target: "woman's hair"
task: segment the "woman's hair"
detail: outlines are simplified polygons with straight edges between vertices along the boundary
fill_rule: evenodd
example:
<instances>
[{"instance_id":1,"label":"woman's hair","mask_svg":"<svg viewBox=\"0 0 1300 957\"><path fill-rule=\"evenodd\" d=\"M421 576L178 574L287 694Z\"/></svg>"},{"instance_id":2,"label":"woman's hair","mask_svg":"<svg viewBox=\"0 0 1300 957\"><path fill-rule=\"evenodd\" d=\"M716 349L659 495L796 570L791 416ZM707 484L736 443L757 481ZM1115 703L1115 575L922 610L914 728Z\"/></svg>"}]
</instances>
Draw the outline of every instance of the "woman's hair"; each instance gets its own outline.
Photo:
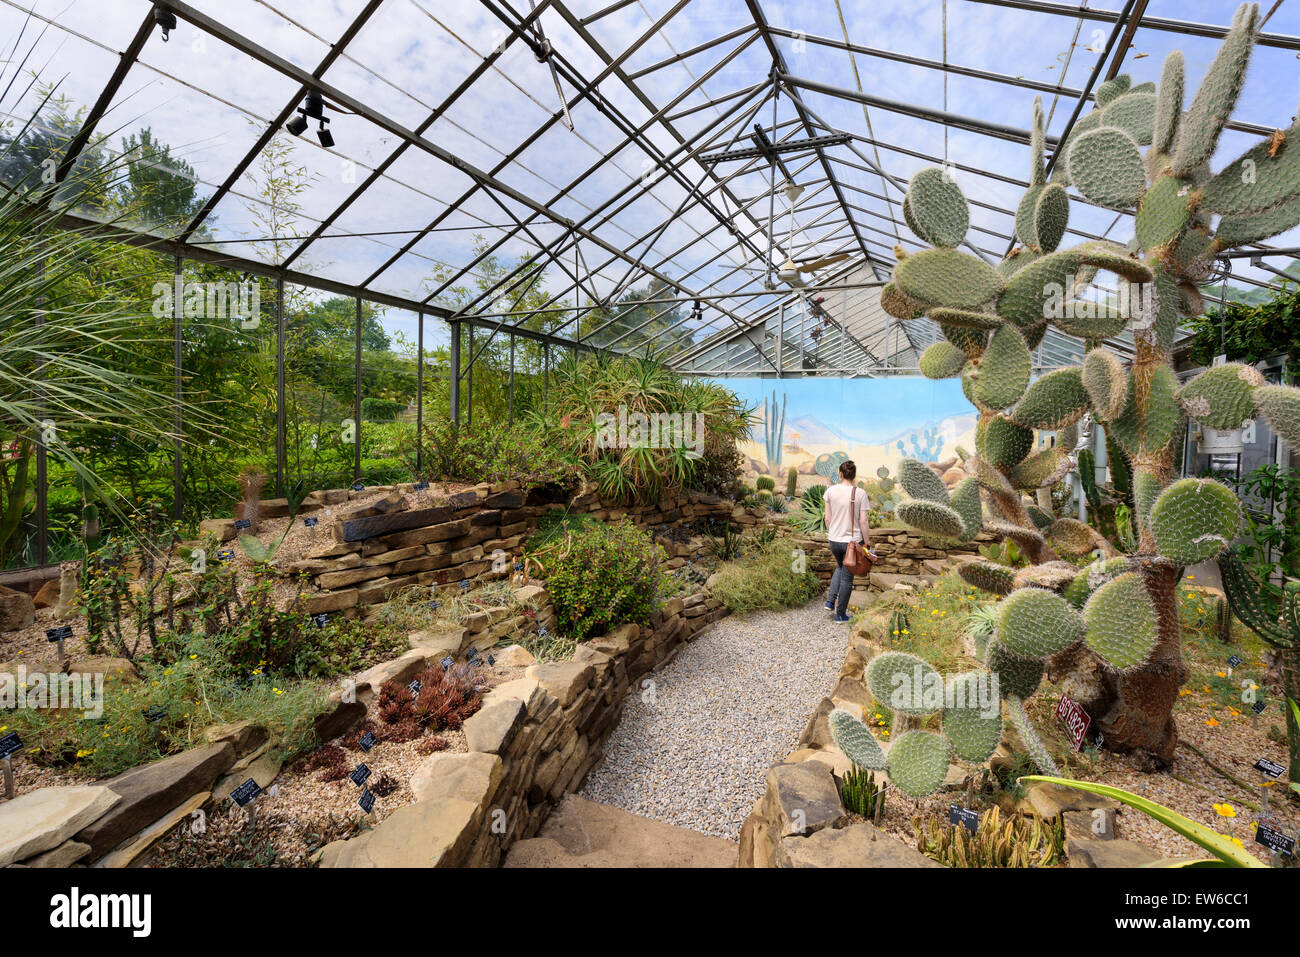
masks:
<instances>
[{"instance_id":1,"label":"woman's hair","mask_svg":"<svg viewBox=\"0 0 1300 957\"><path fill-rule=\"evenodd\" d=\"M843 479L853 481L856 476L856 464L851 460L847 460L839 465L839 473Z\"/></svg>"}]
</instances>

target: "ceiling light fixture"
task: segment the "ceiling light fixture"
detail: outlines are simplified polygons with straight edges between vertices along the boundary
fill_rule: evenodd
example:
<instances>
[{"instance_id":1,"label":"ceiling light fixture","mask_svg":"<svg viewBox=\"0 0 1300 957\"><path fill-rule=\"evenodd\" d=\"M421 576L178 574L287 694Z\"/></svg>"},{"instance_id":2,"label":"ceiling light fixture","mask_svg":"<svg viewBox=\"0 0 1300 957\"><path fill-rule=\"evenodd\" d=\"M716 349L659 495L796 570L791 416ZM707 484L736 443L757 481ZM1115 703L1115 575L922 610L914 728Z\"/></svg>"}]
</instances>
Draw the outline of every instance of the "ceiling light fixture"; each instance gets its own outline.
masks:
<instances>
[{"instance_id":1,"label":"ceiling light fixture","mask_svg":"<svg viewBox=\"0 0 1300 957\"><path fill-rule=\"evenodd\" d=\"M163 7L155 6L153 10L153 20L161 27L161 36L163 42L168 42L171 31L177 29L178 23L176 16L173 12Z\"/></svg>"},{"instance_id":2,"label":"ceiling light fixture","mask_svg":"<svg viewBox=\"0 0 1300 957\"><path fill-rule=\"evenodd\" d=\"M286 123L286 130L295 136L301 136L307 129L309 119L316 119L319 123L317 136L322 147L331 148L336 144L327 126L331 119L325 115L326 105L321 94L314 90L308 90L303 105L298 108L297 114Z\"/></svg>"}]
</instances>

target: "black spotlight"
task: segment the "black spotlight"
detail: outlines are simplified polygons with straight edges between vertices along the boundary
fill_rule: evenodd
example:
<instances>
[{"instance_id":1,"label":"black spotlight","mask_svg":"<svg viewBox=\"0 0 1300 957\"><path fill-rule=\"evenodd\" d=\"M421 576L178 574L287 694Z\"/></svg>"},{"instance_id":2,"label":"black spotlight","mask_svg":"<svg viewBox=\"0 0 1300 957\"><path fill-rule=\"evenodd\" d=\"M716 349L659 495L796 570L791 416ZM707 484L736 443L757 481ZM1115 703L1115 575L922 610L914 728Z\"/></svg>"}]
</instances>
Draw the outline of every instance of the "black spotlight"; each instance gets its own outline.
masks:
<instances>
[{"instance_id":1,"label":"black spotlight","mask_svg":"<svg viewBox=\"0 0 1300 957\"><path fill-rule=\"evenodd\" d=\"M153 19L161 28L161 34L163 42L168 42L170 31L177 29L178 23L175 14L169 10L161 7L155 6L153 10Z\"/></svg>"},{"instance_id":2,"label":"black spotlight","mask_svg":"<svg viewBox=\"0 0 1300 957\"><path fill-rule=\"evenodd\" d=\"M320 125L318 131L318 138L321 145L326 148L332 148L334 145L334 140L331 133L326 126L329 122L329 118L321 118Z\"/></svg>"},{"instance_id":3,"label":"black spotlight","mask_svg":"<svg viewBox=\"0 0 1300 957\"><path fill-rule=\"evenodd\" d=\"M304 112L307 117L320 120L324 118L324 104L322 96L319 92L313 90L307 92L305 101Z\"/></svg>"},{"instance_id":4,"label":"black spotlight","mask_svg":"<svg viewBox=\"0 0 1300 957\"><path fill-rule=\"evenodd\" d=\"M308 126L307 118L303 115L294 115L286 124L286 129L295 136L301 136Z\"/></svg>"}]
</instances>

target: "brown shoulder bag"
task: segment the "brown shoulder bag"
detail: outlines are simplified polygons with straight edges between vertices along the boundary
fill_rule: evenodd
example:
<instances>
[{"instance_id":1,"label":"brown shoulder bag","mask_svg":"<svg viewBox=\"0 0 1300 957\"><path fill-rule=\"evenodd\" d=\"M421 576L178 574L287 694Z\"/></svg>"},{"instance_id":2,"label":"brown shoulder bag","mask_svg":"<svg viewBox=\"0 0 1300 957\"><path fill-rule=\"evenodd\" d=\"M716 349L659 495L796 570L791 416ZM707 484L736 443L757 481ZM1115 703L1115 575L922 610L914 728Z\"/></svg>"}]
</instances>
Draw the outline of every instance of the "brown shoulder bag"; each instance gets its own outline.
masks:
<instances>
[{"instance_id":1,"label":"brown shoulder bag","mask_svg":"<svg viewBox=\"0 0 1300 957\"><path fill-rule=\"evenodd\" d=\"M875 561L865 546L865 533L863 544L851 539L848 546L843 563L844 567L855 577L868 575ZM851 494L851 533L858 530L858 519L856 509L856 486Z\"/></svg>"}]
</instances>

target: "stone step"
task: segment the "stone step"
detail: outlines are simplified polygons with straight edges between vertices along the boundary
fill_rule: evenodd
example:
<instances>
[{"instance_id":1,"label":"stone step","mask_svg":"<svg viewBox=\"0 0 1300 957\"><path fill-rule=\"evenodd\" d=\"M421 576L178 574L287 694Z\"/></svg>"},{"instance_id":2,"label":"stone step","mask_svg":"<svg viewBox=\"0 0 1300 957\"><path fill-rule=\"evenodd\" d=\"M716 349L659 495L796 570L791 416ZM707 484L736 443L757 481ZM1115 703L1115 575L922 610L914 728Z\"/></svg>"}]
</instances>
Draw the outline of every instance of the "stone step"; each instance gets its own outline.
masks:
<instances>
[{"instance_id":1,"label":"stone step","mask_svg":"<svg viewBox=\"0 0 1300 957\"><path fill-rule=\"evenodd\" d=\"M730 841L642 817L570 794L555 808L535 838L517 842L512 846L503 862L505 868L569 867L574 868L633 867L721 868L736 867L739 847Z\"/></svg>"}]
</instances>

